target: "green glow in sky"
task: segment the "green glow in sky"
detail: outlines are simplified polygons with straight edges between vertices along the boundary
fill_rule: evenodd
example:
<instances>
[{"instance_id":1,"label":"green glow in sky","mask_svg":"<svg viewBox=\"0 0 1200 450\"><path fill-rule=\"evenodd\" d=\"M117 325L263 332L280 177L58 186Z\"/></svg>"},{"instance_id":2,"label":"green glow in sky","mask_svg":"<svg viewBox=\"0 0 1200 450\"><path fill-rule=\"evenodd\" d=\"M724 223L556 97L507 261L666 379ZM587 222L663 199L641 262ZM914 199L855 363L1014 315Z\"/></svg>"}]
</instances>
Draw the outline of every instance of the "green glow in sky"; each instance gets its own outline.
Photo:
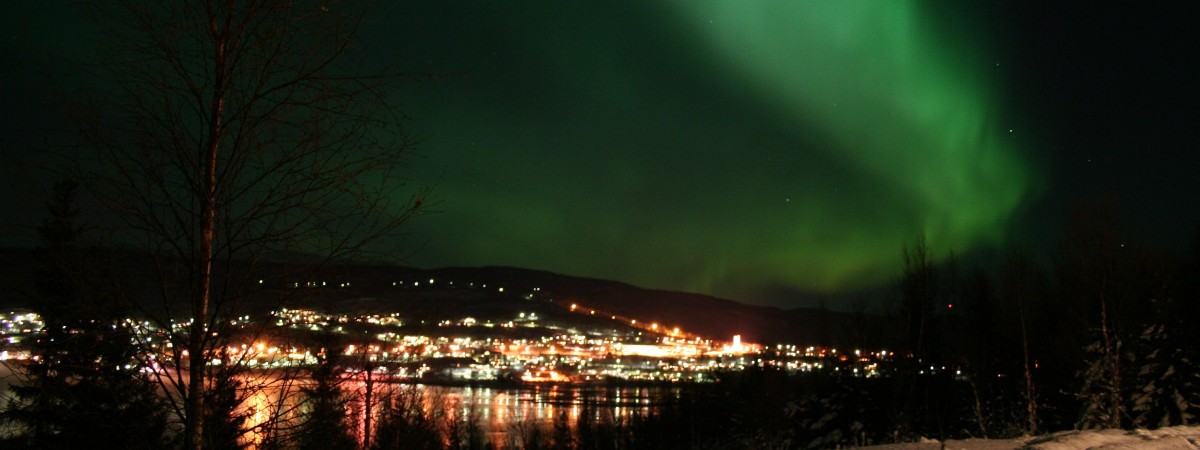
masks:
<instances>
[{"instance_id":1,"label":"green glow in sky","mask_svg":"<svg viewBox=\"0 0 1200 450\"><path fill-rule=\"evenodd\" d=\"M906 241L923 231L937 248L964 251L999 242L1007 221L1029 191L1027 169L1002 126L994 122L994 100L986 78L987 60L970 54L971 48L955 48L953 37L936 35L913 4L904 2L714 2L688 4L696 18L713 17L703 31L718 55L728 61L731 70L748 80L756 96L780 110L790 120L817 128L828 135L834 144L820 149L856 168L859 173L885 185L890 195L852 200L857 215L870 208L883 210L872 220L847 220L832 224L797 213L789 219L795 226L794 246L764 251L784 269L775 275L784 278L789 271L808 273L795 278L803 285L823 289L836 289L864 275L875 280L894 264L897 246L878 243ZM801 209L822 215L841 206L826 193L806 192L800 195ZM844 239L823 242L819 237L832 225ZM805 267L820 266L824 260L829 264L822 272L804 271ZM861 192L850 196L871 197L873 193Z\"/></svg>"},{"instance_id":2,"label":"green glow in sky","mask_svg":"<svg viewBox=\"0 0 1200 450\"><path fill-rule=\"evenodd\" d=\"M1195 73L1181 62L1196 34L1183 8L1091 8L1075 11L1028 1L943 2L924 0L611 0L603 2L414 0L377 3L349 68L385 68L432 75L405 79L392 100L412 135L423 139L408 170L412 188L433 187L423 203L437 211L405 226L416 253L398 253L395 259L423 267L505 265L625 281L645 287L701 292L754 303L794 306L814 303L813 293L845 294L821 299L857 298L859 289L888 288L899 273L901 247L923 233L938 257L952 250L968 265L996 260L988 252L1008 243L1046 248L1070 204L1111 197L1160 244L1177 249L1194 238L1197 220L1193 123L1186 120ZM24 246L44 210L41 199L52 181L34 167L55 166L40 149L74 131L75 94L112 92L95 74L98 23L69 0L0 3L0 15L13 19L0 44L9 62L0 73L0 149L9 168L0 196L12 220L0 244Z\"/></svg>"},{"instance_id":3,"label":"green glow in sky","mask_svg":"<svg viewBox=\"0 0 1200 450\"><path fill-rule=\"evenodd\" d=\"M997 101L1004 92L992 79L995 68L983 46L988 36L950 35L931 22L935 16L908 2L733 2L713 0L667 3L659 8L638 1L599 6L474 5L468 14L432 5L395 26L408 46L395 57L463 75L420 87L404 98L414 129L429 135L415 168L418 184L434 184L440 212L422 219L413 232L429 242L411 261L423 265L510 265L626 281L646 287L698 291L753 302L787 303L775 294L781 291L843 292L888 282L897 274L901 246L924 232L935 251L964 253L1002 243L1013 217L1035 191L1036 176Z\"/></svg>"}]
</instances>

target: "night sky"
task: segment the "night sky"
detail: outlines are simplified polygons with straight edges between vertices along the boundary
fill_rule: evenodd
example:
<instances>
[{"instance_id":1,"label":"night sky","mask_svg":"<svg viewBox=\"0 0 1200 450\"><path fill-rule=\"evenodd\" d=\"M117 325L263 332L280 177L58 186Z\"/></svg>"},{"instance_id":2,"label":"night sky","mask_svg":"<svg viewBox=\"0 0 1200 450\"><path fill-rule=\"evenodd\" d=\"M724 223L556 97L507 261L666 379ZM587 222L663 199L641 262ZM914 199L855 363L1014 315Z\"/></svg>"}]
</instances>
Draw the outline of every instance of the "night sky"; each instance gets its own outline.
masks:
<instances>
[{"instance_id":1,"label":"night sky","mask_svg":"<svg viewBox=\"0 0 1200 450\"><path fill-rule=\"evenodd\" d=\"M1035 248L1049 246L1070 205L1100 196L1112 200L1149 241L1172 247L1187 246L1200 219L1195 114L1197 41L1186 12L1135 4L1119 7L1013 2L966 6L945 2L746 1L474 2L436 0L381 5L363 37L364 60L431 76L406 81L391 101L410 118L407 131L423 138L409 169L413 187L432 186L432 211L407 227L419 250L405 261L421 267L507 265L630 282L639 286L707 293L751 303L799 306L820 295L845 295L890 284L899 271L901 247L923 233L939 256L951 250L969 259L1017 241ZM78 68L89 56L88 23L61 2L5 2L0 79L0 151L24 170L37 164L36 148L64 125L62 99L87 82ZM5 182L4 206L11 216L27 216L39 177L26 175Z\"/></svg>"}]
</instances>

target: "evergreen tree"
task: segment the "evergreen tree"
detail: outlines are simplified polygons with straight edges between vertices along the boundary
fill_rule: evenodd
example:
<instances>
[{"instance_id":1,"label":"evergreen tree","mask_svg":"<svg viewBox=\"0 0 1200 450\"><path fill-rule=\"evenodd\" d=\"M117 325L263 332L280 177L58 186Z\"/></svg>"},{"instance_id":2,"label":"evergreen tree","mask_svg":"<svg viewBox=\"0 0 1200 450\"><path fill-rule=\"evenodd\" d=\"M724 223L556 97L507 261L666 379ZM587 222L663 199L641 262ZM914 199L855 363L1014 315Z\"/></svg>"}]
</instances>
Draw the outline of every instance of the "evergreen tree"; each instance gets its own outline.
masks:
<instances>
[{"instance_id":1,"label":"evergreen tree","mask_svg":"<svg viewBox=\"0 0 1200 450\"><path fill-rule=\"evenodd\" d=\"M1186 354L1187 350L1173 347L1166 324L1151 324L1139 338L1139 344L1150 352L1143 357L1137 377L1138 388L1133 394L1131 411L1134 415L1133 422L1135 426L1145 428L1156 428L1190 423L1194 421L1196 412L1199 405L1195 403L1196 369L1195 365Z\"/></svg>"},{"instance_id":2,"label":"evergreen tree","mask_svg":"<svg viewBox=\"0 0 1200 450\"><path fill-rule=\"evenodd\" d=\"M434 420L421 407L419 393L414 390L403 390L383 399L380 410L380 419L375 429L370 448L374 450L396 450L400 449L423 450L440 450L443 446L443 440Z\"/></svg>"},{"instance_id":3,"label":"evergreen tree","mask_svg":"<svg viewBox=\"0 0 1200 450\"><path fill-rule=\"evenodd\" d=\"M0 414L0 424L16 430L17 437L11 446L44 449L78 448L83 442L90 448L162 448L166 428L165 404L155 394L152 384L140 370L143 365L133 343L135 333L124 320L125 304L114 287L105 280L94 255L80 248L81 229L76 223L77 212L74 206L75 182L65 181L56 184L48 208L50 216L38 229L42 245L38 271L36 309L46 325L31 347L35 357L14 369L21 381L12 387L13 397Z\"/></svg>"},{"instance_id":4,"label":"evergreen tree","mask_svg":"<svg viewBox=\"0 0 1200 450\"><path fill-rule=\"evenodd\" d=\"M304 389L308 406L306 417L297 434L297 450L352 450L358 447L355 437L347 431L352 429L346 410L346 400L340 387L340 373L336 364L337 344L336 335L326 334L321 337L322 344L318 353L318 362L311 372L312 386Z\"/></svg>"},{"instance_id":5,"label":"evergreen tree","mask_svg":"<svg viewBox=\"0 0 1200 450\"><path fill-rule=\"evenodd\" d=\"M570 450L574 449L576 444L567 415L566 411L562 410L554 418L552 436L552 443L551 448L555 450Z\"/></svg>"},{"instance_id":6,"label":"evergreen tree","mask_svg":"<svg viewBox=\"0 0 1200 450\"><path fill-rule=\"evenodd\" d=\"M479 411L474 406L469 406L465 414L455 415L447 414L445 431L448 442L447 450L485 450L494 448L488 440L483 430Z\"/></svg>"},{"instance_id":7,"label":"evergreen tree","mask_svg":"<svg viewBox=\"0 0 1200 450\"><path fill-rule=\"evenodd\" d=\"M1138 340L1140 368L1137 374L1137 388L1133 394L1132 405L1133 421L1136 426L1152 428L1195 423L1200 412L1200 352L1194 347L1200 336L1190 321L1200 314L1200 267L1200 234L1193 244L1193 253L1177 263L1172 283L1165 295L1152 301L1154 317L1145 327Z\"/></svg>"},{"instance_id":8,"label":"evergreen tree","mask_svg":"<svg viewBox=\"0 0 1200 450\"><path fill-rule=\"evenodd\" d=\"M239 394L244 387L238 380L230 376L218 376L213 378L214 384L209 387L210 396L204 406L205 425L203 436L203 448L207 450L240 450L246 447L242 439L245 434L244 426L249 411L239 411L239 406L242 402L242 398Z\"/></svg>"},{"instance_id":9,"label":"evergreen tree","mask_svg":"<svg viewBox=\"0 0 1200 450\"><path fill-rule=\"evenodd\" d=\"M1063 302L1067 305L1064 318L1072 318L1083 326L1073 329L1083 340L1083 364L1078 372L1080 384L1077 397L1081 404L1077 428L1118 428L1132 425L1130 411L1132 395L1137 391L1138 352L1146 353L1138 345L1139 337L1153 321L1151 314L1154 301L1162 295L1162 269L1155 258L1128 233L1117 218L1114 207L1101 204L1075 210L1061 244L1057 272Z\"/></svg>"}]
</instances>

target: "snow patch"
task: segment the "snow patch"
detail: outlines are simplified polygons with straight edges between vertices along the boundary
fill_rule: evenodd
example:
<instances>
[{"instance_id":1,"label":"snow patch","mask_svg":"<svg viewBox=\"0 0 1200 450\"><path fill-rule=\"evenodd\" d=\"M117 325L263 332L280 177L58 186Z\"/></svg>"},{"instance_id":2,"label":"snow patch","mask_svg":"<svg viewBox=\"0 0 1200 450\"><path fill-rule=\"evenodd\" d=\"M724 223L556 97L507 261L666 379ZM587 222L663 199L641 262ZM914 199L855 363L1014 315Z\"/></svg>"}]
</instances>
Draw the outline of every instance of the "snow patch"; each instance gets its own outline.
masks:
<instances>
[{"instance_id":1,"label":"snow patch","mask_svg":"<svg viewBox=\"0 0 1200 450\"><path fill-rule=\"evenodd\" d=\"M1030 437L1003 440L999 439L977 439L937 441L924 438L919 442L891 444L867 447L871 449L888 450L1007 450L1023 449L1044 450L1109 450L1128 449L1171 450L1200 449L1200 425L1170 427L1153 430L1115 430L1067 431L1044 436Z\"/></svg>"}]
</instances>

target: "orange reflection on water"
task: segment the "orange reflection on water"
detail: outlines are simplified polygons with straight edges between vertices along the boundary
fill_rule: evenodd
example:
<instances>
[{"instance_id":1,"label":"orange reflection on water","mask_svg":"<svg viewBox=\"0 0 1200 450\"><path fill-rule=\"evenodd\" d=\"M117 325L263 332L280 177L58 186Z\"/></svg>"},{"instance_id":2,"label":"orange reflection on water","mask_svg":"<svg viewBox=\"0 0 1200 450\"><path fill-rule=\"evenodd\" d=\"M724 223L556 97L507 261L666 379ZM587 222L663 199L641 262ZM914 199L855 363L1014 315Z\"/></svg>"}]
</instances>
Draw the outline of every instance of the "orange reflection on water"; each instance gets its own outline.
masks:
<instances>
[{"instance_id":1,"label":"orange reflection on water","mask_svg":"<svg viewBox=\"0 0 1200 450\"><path fill-rule=\"evenodd\" d=\"M568 428L574 433L580 423L596 423L603 420L626 421L635 416L648 416L662 399L679 394L668 388L624 387L593 388L564 385L505 388L462 386L451 387L386 383L374 380L369 383L361 378L349 378L343 384L347 397L346 412L355 436L361 444L366 436L368 412L372 428L380 423L383 405L387 401L409 406L419 405L421 412L438 425L445 436L452 424L463 426L472 420L485 439L500 448L519 442L520 436L537 427L542 436L548 436L560 414L564 414ZM248 448L257 449L273 429L286 429L297 425L305 410L298 384L288 384L278 388L261 389L247 395L240 410L245 418L246 433L242 441ZM370 408L367 407L366 393L368 384L371 388ZM589 417L582 417L586 409Z\"/></svg>"}]
</instances>

